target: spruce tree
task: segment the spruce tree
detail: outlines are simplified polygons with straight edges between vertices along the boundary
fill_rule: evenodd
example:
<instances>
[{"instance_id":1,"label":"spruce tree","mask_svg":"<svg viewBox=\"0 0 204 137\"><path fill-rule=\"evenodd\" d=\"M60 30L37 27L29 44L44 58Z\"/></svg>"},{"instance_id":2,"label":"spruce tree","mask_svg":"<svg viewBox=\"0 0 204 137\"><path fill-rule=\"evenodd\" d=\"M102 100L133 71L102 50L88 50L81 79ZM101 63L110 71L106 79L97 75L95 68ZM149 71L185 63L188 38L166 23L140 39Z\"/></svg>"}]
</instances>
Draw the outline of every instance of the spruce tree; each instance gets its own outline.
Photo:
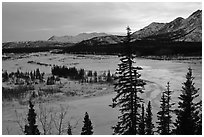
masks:
<instances>
[{"instance_id":1,"label":"spruce tree","mask_svg":"<svg viewBox=\"0 0 204 137\"><path fill-rule=\"evenodd\" d=\"M167 83L167 87L166 85L167 89L162 93L161 103L161 107L159 108L163 109L161 111L156 114L158 114L158 118L159 122L156 122L159 124L158 128L158 132L162 135L168 135L172 133L171 128L173 123L171 113L173 112L172 107L175 103L172 103L171 100L171 95L173 91L170 90L170 85L168 81Z\"/></svg>"},{"instance_id":2,"label":"spruce tree","mask_svg":"<svg viewBox=\"0 0 204 137\"><path fill-rule=\"evenodd\" d=\"M111 73L110 75L110 70L108 70L107 77L106 81L111 83L112 82Z\"/></svg>"},{"instance_id":3,"label":"spruce tree","mask_svg":"<svg viewBox=\"0 0 204 137\"><path fill-rule=\"evenodd\" d=\"M92 135L93 133L93 128L91 120L90 121L89 116L87 112L85 113L84 122L83 120L84 124L84 127L83 125L81 135Z\"/></svg>"},{"instance_id":4,"label":"spruce tree","mask_svg":"<svg viewBox=\"0 0 204 137\"><path fill-rule=\"evenodd\" d=\"M69 122L68 124L67 133L68 135L72 135L72 128Z\"/></svg>"},{"instance_id":5,"label":"spruce tree","mask_svg":"<svg viewBox=\"0 0 204 137\"><path fill-rule=\"evenodd\" d=\"M33 109L34 106L30 100L29 103L29 107L30 107L27 120L28 120L28 125L25 125L25 130L24 131L25 135L40 135L40 133L37 127L36 122L36 114L34 108Z\"/></svg>"},{"instance_id":6,"label":"spruce tree","mask_svg":"<svg viewBox=\"0 0 204 137\"><path fill-rule=\"evenodd\" d=\"M145 134L148 135L153 135L154 133L153 128L154 130L154 125L152 121L152 114L153 116L152 111L151 103L149 100L148 105L146 110L145 123Z\"/></svg>"},{"instance_id":7,"label":"spruce tree","mask_svg":"<svg viewBox=\"0 0 204 137\"><path fill-rule=\"evenodd\" d=\"M140 78L140 74L136 71L142 69L139 67L134 67L133 65L135 56L133 56L130 43L131 37L130 27L127 27L127 36L126 40L124 44L125 45L123 54L119 55L121 63L117 65L120 67L117 70L116 75L116 79L115 90L117 93L116 97L113 98L113 108L117 106L118 106L121 113L122 114L118 117L119 121L116 126L113 127L114 133L115 134L120 134L133 135L138 134L137 129L138 131L139 115L138 108L140 108L141 107L140 102L141 104L142 100L138 95L138 93L143 93L143 89L145 84Z\"/></svg>"},{"instance_id":8,"label":"spruce tree","mask_svg":"<svg viewBox=\"0 0 204 137\"><path fill-rule=\"evenodd\" d=\"M170 90L170 85L168 81L167 83L167 87L166 85L167 89L168 90L164 91L164 92L166 99L166 115L167 119L166 117L167 121L167 134L171 134L172 131L171 130L172 124L173 126L172 116L171 115L174 110L171 109L175 103L172 103L171 100L171 96L173 92L173 91Z\"/></svg>"},{"instance_id":9,"label":"spruce tree","mask_svg":"<svg viewBox=\"0 0 204 137\"><path fill-rule=\"evenodd\" d=\"M142 110L140 118L139 128L138 131L139 135L145 135L145 117L144 104L142 104Z\"/></svg>"},{"instance_id":10,"label":"spruce tree","mask_svg":"<svg viewBox=\"0 0 204 137\"><path fill-rule=\"evenodd\" d=\"M2 81L5 82L9 80L9 76L7 72L8 71L4 71L4 73L2 73Z\"/></svg>"},{"instance_id":11,"label":"spruce tree","mask_svg":"<svg viewBox=\"0 0 204 137\"><path fill-rule=\"evenodd\" d=\"M195 117L198 119L196 120L197 122L196 122L196 126L197 126L196 129L195 133L196 135L202 135L202 113L201 113L202 112L202 101L201 101L198 103L199 105L198 106L199 111L197 111L197 113L196 113ZM200 113L199 112L200 112Z\"/></svg>"},{"instance_id":12,"label":"spruce tree","mask_svg":"<svg viewBox=\"0 0 204 137\"><path fill-rule=\"evenodd\" d=\"M199 96L198 91L200 89L195 88L193 80L194 78L192 75L192 70L193 69L189 68L186 76L186 80L183 84L182 88L181 92L182 91L181 95L179 96L179 100L177 114L177 119L175 124L176 128L176 134L183 135L190 135L199 134L197 133L196 133L198 126L199 121L203 119L199 118L199 113L201 113L199 109L199 103L195 103L194 99L195 99Z\"/></svg>"},{"instance_id":13,"label":"spruce tree","mask_svg":"<svg viewBox=\"0 0 204 137\"><path fill-rule=\"evenodd\" d=\"M94 71L94 82L97 83L97 71Z\"/></svg>"},{"instance_id":14,"label":"spruce tree","mask_svg":"<svg viewBox=\"0 0 204 137\"><path fill-rule=\"evenodd\" d=\"M161 102L160 100L161 104L160 106L161 110L157 113L158 121L158 125L157 130L158 128L157 132L161 135L166 135L168 134L167 123L166 108L167 104L166 106L166 100L164 92L162 93Z\"/></svg>"}]
</instances>

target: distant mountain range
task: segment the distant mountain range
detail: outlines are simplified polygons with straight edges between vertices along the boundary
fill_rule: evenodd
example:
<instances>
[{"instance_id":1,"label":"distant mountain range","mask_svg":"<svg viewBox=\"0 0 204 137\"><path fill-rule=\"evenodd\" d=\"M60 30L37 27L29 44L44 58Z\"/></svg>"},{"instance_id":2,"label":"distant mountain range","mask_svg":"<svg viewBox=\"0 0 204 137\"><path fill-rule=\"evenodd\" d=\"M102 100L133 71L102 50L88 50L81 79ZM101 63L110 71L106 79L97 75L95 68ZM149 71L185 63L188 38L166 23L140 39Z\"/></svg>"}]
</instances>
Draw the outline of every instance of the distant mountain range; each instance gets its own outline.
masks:
<instances>
[{"instance_id":1,"label":"distant mountain range","mask_svg":"<svg viewBox=\"0 0 204 137\"><path fill-rule=\"evenodd\" d=\"M185 19L181 17L179 17L172 21L168 23L160 23L154 22L147 26L142 29L139 30L132 33L132 41L139 40L155 40L172 41L176 41L195 42L202 42L202 10L198 10L192 14L187 18ZM111 35L107 35L105 36L95 37L91 39L80 42L79 44L86 45L101 45L114 44L123 42L123 41L125 37L123 36Z\"/></svg>"},{"instance_id":2,"label":"distant mountain range","mask_svg":"<svg viewBox=\"0 0 204 137\"><path fill-rule=\"evenodd\" d=\"M187 18L185 19L181 17L179 17L168 23L160 23L154 22L147 26L139 30L132 33L132 41L141 40L167 41L174 41L195 42L202 42L202 10L197 10ZM75 36L54 36L50 37L47 41L38 41L16 42L11 42L3 43L2 49L21 48L37 48L44 47L42 48L51 47L51 48L58 47L62 47L60 48L67 47L77 45L88 45L86 46L103 45L118 44L123 43L124 39L125 41L125 36L114 35L110 35L105 33L98 33L96 32L92 33L81 33Z\"/></svg>"},{"instance_id":3,"label":"distant mountain range","mask_svg":"<svg viewBox=\"0 0 204 137\"><path fill-rule=\"evenodd\" d=\"M174 36L178 34L178 36L174 39L172 40L179 41L197 42L201 42L202 40L202 10L198 10L195 12L187 18L185 19L181 17L179 17L172 21L168 23L158 23L154 22L142 29L133 33L133 38L138 39L149 39L153 38L158 39L163 37L161 36L168 36L170 37L166 37L170 39ZM180 33L180 34L177 33L181 32Z\"/></svg>"},{"instance_id":4,"label":"distant mountain range","mask_svg":"<svg viewBox=\"0 0 204 137\"><path fill-rule=\"evenodd\" d=\"M96 37L105 36L109 35L105 33L99 33L93 32L95 33L81 33L75 36L60 36L62 37L58 36L53 36L48 39L48 41L58 42L62 42L75 43L81 42L81 41L90 39Z\"/></svg>"}]
</instances>

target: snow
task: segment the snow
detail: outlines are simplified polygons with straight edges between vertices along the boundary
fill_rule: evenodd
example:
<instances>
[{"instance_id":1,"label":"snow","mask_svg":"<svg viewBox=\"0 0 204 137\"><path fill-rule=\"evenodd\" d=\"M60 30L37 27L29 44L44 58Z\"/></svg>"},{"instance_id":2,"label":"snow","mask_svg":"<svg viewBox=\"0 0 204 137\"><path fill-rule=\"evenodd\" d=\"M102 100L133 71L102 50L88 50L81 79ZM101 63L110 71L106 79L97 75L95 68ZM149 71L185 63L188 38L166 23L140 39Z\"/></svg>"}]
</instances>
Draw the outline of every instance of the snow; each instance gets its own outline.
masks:
<instances>
[{"instance_id":1,"label":"snow","mask_svg":"<svg viewBox=\"0 0 204 137\"><path fill-rule=\"evenodd\" d=\"M153 114L156 114L159 109L159 104L161 93L165 88L167 82L170 81L170 89L174 91L173 96L173 100L178 100L177 96L181 93L180 91L182 84L185 80L185 76L187 72L187 68L190 66L193 70L193 74L195 78L195 84L200 90L200 95L202 90L202 64L200 60L196 61L193 61L193 63L184 63L181 61L162 61L146 59L137 58L135 66L142 66L144 70L138 71L142 74L141 78L149 81L145 87L145 92L142 96L145 100L145 102L152 101L152 106L154 110ZM51 73L51 66L47 66L35 64L28 63L28 61L32 61L54 65L65 65L69 67L83 68L87 70L97 71L101 73L104 71L110 70L113 74L116 69L120 59L116 56L102 55L86 55L60 54L52 54L48 52L41 53L36 53L20 55L20 58L14 58L1 61L3 70L7 70L9 72L16 71L18 68L22 71L30 71L39 68L41 72L45 72L47 74ZM110 128L117 123L117 118L119 114L118 109L113 109L109 106L112 102L112 98L116 95L113 93L107 92L110 94L100 96L92 97L88 96L83 98L73 100L57 99L52 101L45 105L48 107L53 107L57 110L59 110L61 104L69 106L69 117L74 117L75 119L79 119L79 123L74 131L73 130L74 134L80 134L83 122L83 118L86 111L89 115L94 127L94 134L102 135L103 134L112 134L112 129ZM15 118L15 111L27 113L27 106L22 106L14 103L13 105L4 103L2 110L2 130L3 134L7 134L6 129L8 126L11 130L11 134L19 134L18 125L14 122ZM70 84L70 88L75 88L79 90L83 88L78 84L74 86ZM101 93L104 90L109 90L105 88L107 87L102 87ZM90 89L94 91L94 83ZM154 121L156 121L156 116L154 115Z\"/></svg>"}]
</instances>

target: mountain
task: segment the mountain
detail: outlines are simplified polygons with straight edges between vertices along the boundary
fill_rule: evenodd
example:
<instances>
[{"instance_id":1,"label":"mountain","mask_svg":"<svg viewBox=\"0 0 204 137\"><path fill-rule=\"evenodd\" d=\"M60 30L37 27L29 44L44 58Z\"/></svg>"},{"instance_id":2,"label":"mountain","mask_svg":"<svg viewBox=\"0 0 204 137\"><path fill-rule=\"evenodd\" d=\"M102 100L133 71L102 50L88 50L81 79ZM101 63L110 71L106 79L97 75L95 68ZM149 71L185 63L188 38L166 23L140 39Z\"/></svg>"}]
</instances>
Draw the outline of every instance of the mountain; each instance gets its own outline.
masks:
<instances>
[{"instance_id":1,"label":"mountain","mask_svg":"<svg viewBox=\"0 0 204 137\"><path fill-rule=\"evenodd\" d=\"M81 41L90 39L96 37L105 36L109 35L105 33L99 33L93 32L95 33L81 33L75 36L53 36L48 39L48 41L59 42L63 42L76 43L81 42Z\"/></svg>"},{"instance_id":2,"label":"mountain","mask_svg":"<svg viewBox=\"0 0 204 137\"><path fill-rule=\"evenodd\" d=\"M137 40L140 39L160 40L170 40L177 41L196 42L201 42L202 40L202 10L198 10L192 14L187 18L185 19L181 17L179 17L172 21L168 23L152 23L146 27L140 30L135 32L132 34L133 38Z\"/></svg>"},{"instance_id":3,"label":"mountain","mask_svg":"<svg viewBox=\"0 0 204 137\"><path fill-rule=\"evenodd\" d=\"M142 38L150 36L154 34L159 30L166 24L164 23L160 23L155 22L151 23L151 24L147 26L142 29L140 29L140 30L133 33L132 36L133 38L139 40L137 39L142 39Z\"/></svg>"},{"instance_id":4,"label":"mountain","mask_svg":"<svg viewBox=\"0 0 204 137\"><path fill-rule=\"evenodd\" d=\"M133 41L138 40L146 40L175 41L197 42L202 42L202 10L198 10L192 14L187 18L185 19L181 17L179 17L168 23L162 23L154 22L143 28L133 33L132 34ZM78 45L90 45L88 46L99 45L117 44L123 42L125 38L125 36L110 35L105 35L107 36L99 36L88 40L84 40L78 43Z\"/></svg>"},{"instance_id":5,"label":"mountain","mask_svg":"<svg viewBox=\"0 0 204 137\"><path fill-rule=\"evenodd\" d=\"M21 41L23 42L10 42L2 43L2 49L6 49L10 50L8 49L23 48L46 48L44 49L48 48L46 49L53 48L61 48L75 45L72 43L61 43L57 42L45 41L23 41L25 42Z\"/></svg>"},{"instance_id":6,"label":"mountain","mask_svg":"<svg viewBox=\"0 0 204 137\"><path fill-rule=\"evenodd\" d=\"M198 10L195 12L182 22L182 24L179 29L182 29L187 32L191 32L189 34L177 40L182 41L188 41L201 42L202 40L202 10Z\"/></svg>"},{"instance_id":7,"label":"mountain","mask_svg":"<svg viewBox=\"0 0 204 137\"><path fill-rule=\"evenodd\" d=\"M83 42L78 43L78 45L86 45L93 46L97 45L96 46L100 45L104 45L115 44L121 43L123 42L125 38L124 36L112 35L108 35L106 36L94 37L94 38L87 40L81 41Z\"/></svg>"},{"instance_id":8,"label":"mountain","mask_svg":"<svg viewBox=\"0 0 204 137\"><path fill-rule=\"evenodd\" d=\"M179 17L168 23L162 23L154 22L143 28L139 30L132 33L132 42L138 40L146 40L165 41L174 41L195 42L202 42L202 10L198 10L193 13L187 18L185 19L181 17ZM111 35L109 35L105 33L99 33L93 32L95 33L82 33L75 36L64 36L60 37L58 36L54 36L50 37L47 41L39 41L17 42L12 42L2 43L2 49L27 48L65 48L76 45L91 46L108 45L112 44L116 45L121 43L125 40L125 36Z\"/></svg>"}]
</instances>

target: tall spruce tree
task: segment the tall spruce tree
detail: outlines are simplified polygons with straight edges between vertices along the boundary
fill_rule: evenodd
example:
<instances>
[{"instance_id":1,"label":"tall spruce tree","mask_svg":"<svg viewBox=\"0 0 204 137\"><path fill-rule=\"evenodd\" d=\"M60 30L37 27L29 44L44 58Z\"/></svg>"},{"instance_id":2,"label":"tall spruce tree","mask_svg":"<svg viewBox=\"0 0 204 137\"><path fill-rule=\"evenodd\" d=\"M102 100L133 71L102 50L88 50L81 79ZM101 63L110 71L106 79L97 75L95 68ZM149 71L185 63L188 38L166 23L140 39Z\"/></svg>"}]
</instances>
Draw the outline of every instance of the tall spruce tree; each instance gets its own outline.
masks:
<instances>
[{"instance_id":1,"label":"tall spruce tree","mask_svg":"<svg viewBox=\"0 0 204 137\"><path fill-rule=\"evenodd\" d=\"M84 122L83 120L84 124L84 127L83 125L81 135L92 135L93 134L93 130L92 132L93 128L92 123L90 119L89 120L89 116L87 112L85 113Z\"/></svg>"},{"instance_id":2,"label":"tall spruce tree","mask_svg":"<svg viewBox=\"0 0 204 137\"><path fill-rule=\"evenodd\" d=\"M168 81L167 83L167 87L166 85L167 89L168 90L164 91L164 92L166 99L166 115L167 119L166 117L167 121L167 134L171 134L172 130L171 132L171 128L173 125L172 117L172 113L174 110L172 108L175 103L172 103L171 100L171 96L173 92L173 91L170 90L170 85Z\"/></svg>"},{"instance_id":3,"label":"tall spruce tree","mask_svg":"<svg viewBox=\"0 0 204 137\"><path fill-rule=\"evenodd\" d=\"M40 133L37 127L36 122L36 114L34 108L34 106L30 100L29 102L29 107L30 107L27 120L28 120L28 125L25 125L25 130L24 131L25 135L40 135Z\"/></svg>"},{"instance_id":4,"label":"tall spruce tree","mask_svg":"<svg viewBox=\"0 0 204 137\"><path fill-rule=\"evenodd\" d=\"M173 124L172 117L172 111L173 113L172 106L176 103L172 103L171 100L171 95L173 91L170 90L170 85L168 81L167 83L167 89L162 93L161 104L160 109L161 107L161 111L158 112L157 115L158 113L158 118L159 122L157 122L158 124L158 133L162 135L170 135L172 133L171 128Z\"/></svg>"},{"instance_id":5,"label":"tall spruce tree","mask_svg":"<svg viewBox=\"0 0 204 137\"><path fill-rule=\"evenodd\" d=\"M181 95L179 96L179 100L177 114L177 118L175 126L176 126L176 134L185 135L190 135L199 134L197 131L199 121L203 119L199 118L199 113L203 113L199 111L199 103L195 103L195 99L199 96L198 91L200 89L195 88L193 80L194 78L192 75L192 70L193 69L189 68L186 76L186 80L183 84L182 88L181 92L182 91Z\"/></svg>"},{"instance_id":6,"label":"tall spruce tree","mask_svg":"<svg viewBox=\"0 0 204 137\"><path fill-rule=\"evenodd\" d=\"M145 123L145 134L148 135L153 135L154 133L153 128L154 130L154 125L152 121L152 115L153 117L152 110L151 103L149 100L148 105L146 110Z\"/></svg>"},{"instance_id":7,"label":"tall spruce tree","mask_svg":"<svg viewBox=\"0 0 204 137\"><path fill-rule=\"evenodd\" d=\"M166 108L167 104L166 106L166 100L164 92L162 92L162 95L160 103L161 103L160 106L161 110L157 113L158 121L159 122L155 122L159 124L158 125L157 130L158 128L157 132L161 135L166 135L168 134L167 123Z\"/></svg>"},{"instance_id":8,"label":"tall spruce tree","mask_svg":"<svg viewBox=\"0 0 204 137\"><path fill-rule=\"evenodd\" d=\"M116 73L117 77L116 79L117 81L115 85L115 90L117 93L116 97L113 98L113 108L117 106L118 106L121 113L122 114L118 117L119 121L116 126L113 127L114 133L115 134L120 134L133 135L138 134L137 129L138 131L139 115L138 108L140 108L141 107L140 102L141 104L142 100L138 95L138 93L143 93L143 91L145 83L140 79L140 74L136 71L142 69L139 67L134 67L133 65L135 56L133 56L130 43L131 37L130 27L127 27L127 36L126 40L124 44L125 45L123 54L119 55L121 63L117 65L120 67L118 68Z\"/></svg>"},{"instance_id":9,"label":"tall spruce tree","mask_svg":"<svg viewBox=\"0 0 204 137\"><path fill-rule=\"evenodd\" d=\"M139 135L145 135L145 115L144 104L142 104L142 109L140 119L139 127L138 131Z\"/></svg>"}]
</instances>

